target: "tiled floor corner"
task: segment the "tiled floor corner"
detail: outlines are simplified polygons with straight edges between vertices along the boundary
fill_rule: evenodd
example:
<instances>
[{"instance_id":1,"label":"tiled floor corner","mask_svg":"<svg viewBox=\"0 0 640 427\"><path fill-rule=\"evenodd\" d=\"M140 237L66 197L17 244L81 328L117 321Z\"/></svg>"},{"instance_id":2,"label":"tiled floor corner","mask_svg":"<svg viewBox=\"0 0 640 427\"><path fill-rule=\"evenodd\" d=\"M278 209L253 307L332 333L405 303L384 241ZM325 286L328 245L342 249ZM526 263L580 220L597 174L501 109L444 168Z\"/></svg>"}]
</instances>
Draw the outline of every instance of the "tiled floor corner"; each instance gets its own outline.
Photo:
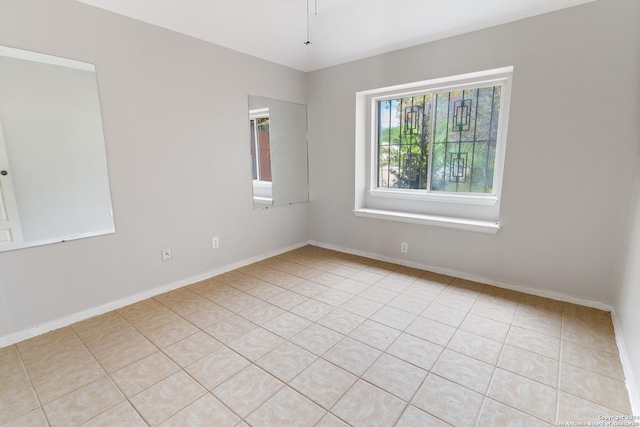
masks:
<instances>
[{"instance_id":1,"label":"tiled floor corner","mask_svg":"<svg viewBox=\"0 0 640 427\"><path fill-rule=\"evenodd\" d=\"M0 349L0 427L149 426L503 426L551 426L558 422L588 422L606 416L632 413L609 313L348 254L307 246L46 334Z\"/></svg>"}]
</instances>

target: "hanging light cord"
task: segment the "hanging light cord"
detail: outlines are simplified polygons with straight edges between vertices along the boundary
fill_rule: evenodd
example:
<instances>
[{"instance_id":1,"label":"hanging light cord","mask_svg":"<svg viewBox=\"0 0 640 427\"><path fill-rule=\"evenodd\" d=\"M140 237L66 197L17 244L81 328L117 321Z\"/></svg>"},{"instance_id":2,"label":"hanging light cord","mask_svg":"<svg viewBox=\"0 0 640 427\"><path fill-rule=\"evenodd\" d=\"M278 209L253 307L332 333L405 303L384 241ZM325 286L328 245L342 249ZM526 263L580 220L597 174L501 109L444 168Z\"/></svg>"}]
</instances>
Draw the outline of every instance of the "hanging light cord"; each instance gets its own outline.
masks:
<instances>
[{"instance_id":1,"label":"hanging light cord","mask_svg":"<svg viewBox=\"0 0 640 427\"><path fill-rule=\"evenodd\" d=\"M306 20L307 26L307 40L303 44L308 45L313 44L310 40L310 31L309 4L309 0L307 0ZM318 16L317 4L317 0L314 0L314 16Z\"/></svg>"},{"instance_id":2,"label":"hanging light cord","mask_svg":"<svg viewBox=\"0 0 640 427\"><path fill-rule=\"evenodd\" d=\"M309 8L309 0L307 0L306 18L307 28L307 40L303 43L308 46L308 45L312 44L310 40L310 27Z\"/></svg>"}]
</instances>

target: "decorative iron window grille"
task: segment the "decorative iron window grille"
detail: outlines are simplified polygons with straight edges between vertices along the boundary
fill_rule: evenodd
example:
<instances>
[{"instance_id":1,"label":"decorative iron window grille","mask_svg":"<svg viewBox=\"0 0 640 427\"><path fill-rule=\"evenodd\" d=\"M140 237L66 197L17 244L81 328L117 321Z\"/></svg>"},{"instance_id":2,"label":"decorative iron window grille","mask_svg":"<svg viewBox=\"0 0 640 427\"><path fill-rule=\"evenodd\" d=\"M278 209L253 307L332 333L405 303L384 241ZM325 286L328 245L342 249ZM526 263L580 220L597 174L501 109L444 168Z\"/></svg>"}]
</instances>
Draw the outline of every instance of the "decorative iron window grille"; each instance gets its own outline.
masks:
<instances>
[{"instance_id":1,"label":"decorative iron window grille","mask_svg":"<svg viewBox=\"0 0 640 427\"><path fill-rule=\"evenodd\" d=\"M502 88L502 84L496 85L445 91L431 91L408 97L399 97L377 101L378 122L377 143L377 188L417 189L444 192L492 193Z\"/></svg>"}]
</instances>

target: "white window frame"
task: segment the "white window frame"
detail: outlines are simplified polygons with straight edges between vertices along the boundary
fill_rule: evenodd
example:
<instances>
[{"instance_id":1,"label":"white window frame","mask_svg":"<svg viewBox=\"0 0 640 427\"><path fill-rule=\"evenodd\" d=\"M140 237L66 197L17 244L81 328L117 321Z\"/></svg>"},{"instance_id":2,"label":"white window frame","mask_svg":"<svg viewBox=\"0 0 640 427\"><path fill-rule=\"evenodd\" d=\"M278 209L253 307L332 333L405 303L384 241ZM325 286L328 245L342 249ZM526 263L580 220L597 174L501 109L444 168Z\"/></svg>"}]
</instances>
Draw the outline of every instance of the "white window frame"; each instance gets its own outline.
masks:
<instances>
[{"instance_id":1,"label":"white window frame","mask_svg":"<svg viewBox=\"0 0 640 427\"><path fill-rule=\"evenodd\" d=\"M504 166L513 66L495 69L364 91L356 93L356 168L355 203L354 212L356 216L438 226L490 233L496 233L500 228L499 216ZM378 145L378 101L408 97L432 91L449 91L471 87L475 88L491 85L502 85L501 100L497 137L492 193L459 193L411 189L379 188L377 179Z\"/></svg>"}]
</instances>

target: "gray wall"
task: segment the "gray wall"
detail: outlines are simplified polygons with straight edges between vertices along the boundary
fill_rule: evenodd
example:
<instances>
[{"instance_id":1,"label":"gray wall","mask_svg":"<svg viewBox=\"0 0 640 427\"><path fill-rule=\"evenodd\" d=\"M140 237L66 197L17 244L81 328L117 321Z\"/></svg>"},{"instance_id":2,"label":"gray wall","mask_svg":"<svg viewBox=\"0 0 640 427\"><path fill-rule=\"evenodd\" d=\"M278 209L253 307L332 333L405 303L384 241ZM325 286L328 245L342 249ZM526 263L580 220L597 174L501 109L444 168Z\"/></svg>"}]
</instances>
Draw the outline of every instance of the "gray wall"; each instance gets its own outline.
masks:
<instances>
[{"instance_id":1,"label":"gray wall","mask_svg":"<svg viewBox=\"0 0 640 427\"><path fill-rule=\"evenodd\" d=\"M638 146L638 68L640 1L605 0L314 72L309 75L310 193L310 239L324 244L448 270L500 283L609 304L613 303L614 272L621 257ZM501 67L514 65L514 71L501 208L502 229L495 235L354 217L354 120L356 91ZM400 241L409 243L409 254L400 254Z\"/></svg>"},{"instance_id":2,"label":"gray wall","mask_svg":"<svg viewBox=\"0 0 640 427\"><path fill-rule=\"evenodd\" d=\"M248 93L306 104L306 74L100 10L71 0L0 0L0 44L40 52L96 64L116 229L116 234L0 253L0 339L78 313L274 251L307 242L308 203L260 211L253 211L247 119L247 97ZM174 260L162 263L160 249L171 247ZM214 251L211 247L212 236L219 236L221 248Z\"/></svg>"}]
</instances>

